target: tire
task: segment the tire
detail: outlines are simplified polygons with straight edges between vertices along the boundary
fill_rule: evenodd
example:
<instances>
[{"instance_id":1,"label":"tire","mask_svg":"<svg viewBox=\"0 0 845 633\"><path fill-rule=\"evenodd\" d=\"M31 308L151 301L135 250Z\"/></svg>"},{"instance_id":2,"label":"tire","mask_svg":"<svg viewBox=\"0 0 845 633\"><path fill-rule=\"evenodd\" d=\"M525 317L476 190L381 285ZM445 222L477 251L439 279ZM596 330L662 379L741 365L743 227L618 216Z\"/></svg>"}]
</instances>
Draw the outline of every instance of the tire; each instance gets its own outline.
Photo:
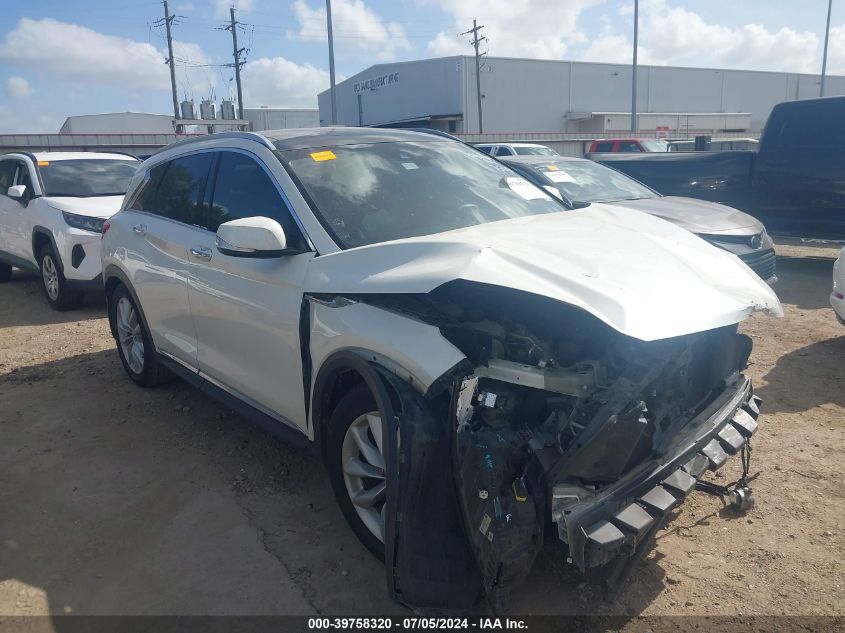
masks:
<instances>
[{"instance_id":1,"label":"tire","mask_svg":"<svg viewBox=\"0 0 845 633\"><path fill-rule=\"evenodd\" d=\"M84 294L70 288L64 275L58 259L51 244L46 244L40 250L38 256L39 268L41 272L42 288L49 305L57 311L65 311L80 307L84 300Z\"/></svg>"},{"instance_id":2,"label":"tire","mask_svg":"<svg viewBox=\"0 0 845 633\"><path fill-rule=\"evenodd\" d=\"M382 456L381 477L359 477L351 476L344 471L345 461L349 470L349 460L354 459L363 464L363 468L379 470L377 466L373 469L373 459L367 460L353 439L356 432L370 443L369 453L373 456L372 449L378 449L371 428L367 430L367 422L362 424L361 419L368 414L373 414L379 419L379 429L381 417L376 407L374 399L366 385L359 385L342 398L331 415L327 441L327 464L332 486L339 505L349 525L360 541L374 556L383 561L385 553L383 538L383 516L381 512L384 502L385 492L375 496L381 500L372 507L373 512L354 503L348 483L351 479L353 489L362 483L364 487L358 491L362 494L358 498L365 498L381 486L382 490L387 482L384 478L383 453L379 452ZM372 528L374 514L382 515L381 536L377 535ZM369 528L360 511L369 515ZM350 456L350 445L353 454L358 451L357 458Z\"/></svg>"},{"instance_id":3,"label":"tire","mask_svg":"<svg viewBox=\"0 0 845 633\"><path fill-rule=\"evenodd\" d=\"M9 281L11 279L13 270L11 265L1 262L0 263L0 283L4 283Z\"/></svg>"},{"instance_id":4,"label":"tire","mask_svg":"<svg viewBox=\"0 0 845 633\"><path fill-rule=\"evenodd\" d=\"M170 380L173 376L161 363L136 303L126 287L119 283L115 288L108 303L110 323L114 332L119 357L126 373L134 382L144 387L152 387Z\"/></svg>"}]
</instances>

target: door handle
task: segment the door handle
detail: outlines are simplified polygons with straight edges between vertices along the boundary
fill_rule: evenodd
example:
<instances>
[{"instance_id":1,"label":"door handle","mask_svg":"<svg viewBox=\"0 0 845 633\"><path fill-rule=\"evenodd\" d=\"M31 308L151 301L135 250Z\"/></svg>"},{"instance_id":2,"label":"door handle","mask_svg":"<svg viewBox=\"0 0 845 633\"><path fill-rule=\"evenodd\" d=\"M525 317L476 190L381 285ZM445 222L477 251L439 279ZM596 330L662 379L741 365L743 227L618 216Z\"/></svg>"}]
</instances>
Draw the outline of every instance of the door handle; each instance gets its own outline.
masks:
<instances>
[{"instance_id":1,"label":"door handle","mask_svg":"<svg viewBox=\"0 0 845 633\"><path fill-rule=\"evenodd\" d=\"M132 227L133 232L138 235L141 236L145 235L146 231L146 226L141 224Z\"/></svg>"},{"instance_id":2,"label":"door handle","mask_svg":"<svg viewBox=\"0 0 845 633\"><path fill-rule=\"evenodd\" d=\"M192 257L198 260L206 262L211 260L212 256L212 252L210 248L202 247L191 247L189 251Z\"/></svg>"}]
</instances>

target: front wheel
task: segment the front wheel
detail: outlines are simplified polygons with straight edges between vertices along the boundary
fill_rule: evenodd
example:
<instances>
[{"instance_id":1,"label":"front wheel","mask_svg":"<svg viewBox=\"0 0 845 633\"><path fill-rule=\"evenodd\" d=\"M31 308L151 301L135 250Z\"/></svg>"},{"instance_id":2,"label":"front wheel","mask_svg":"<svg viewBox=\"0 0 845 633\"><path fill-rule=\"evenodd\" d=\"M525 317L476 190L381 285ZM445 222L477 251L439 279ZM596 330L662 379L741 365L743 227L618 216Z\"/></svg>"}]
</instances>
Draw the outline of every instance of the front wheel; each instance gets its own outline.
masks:
<instances>
[{"instance_id":1,"label":"front wheel","mask_svg":"<svg viewBox=\"0 0 845 633\"><path fill-rule=\"evenodd\" d=\"M42 278L42 288L51 307L59 311L64 311L80 307L84 299L84 294L70 288L61 268L59 261L51 245L47 244L41 248L38 259Z\"/></svg>"},{"instance_id":2,"label":"front wheel","mask_svg":"<svg viewBox=\"0 0 845 633\"><path fill-rule=\"evenodd\" d=\"M327 449L328 467L333 490L346 520L364 546L379 559L384 560L384 552L386 497L386 467L384 447L383 421L371 394L365 385L359 385L340 400L331 417Z\"/></svg>"},{"instance_id":3,"label":"front wheel","mask_svg":"<svg viewBox=\"0 0 845 633\"><path fill-rule=\"evenodd\" d=\"M139 385L150 388L165 381L172 375L161 364L158 356L152 344L152 340L141 318L139 309L127 288L119 284L113 292L109 304L109 318L116 336L117 348L121 362L128 376Z\"/></svg>"}]
</instances>

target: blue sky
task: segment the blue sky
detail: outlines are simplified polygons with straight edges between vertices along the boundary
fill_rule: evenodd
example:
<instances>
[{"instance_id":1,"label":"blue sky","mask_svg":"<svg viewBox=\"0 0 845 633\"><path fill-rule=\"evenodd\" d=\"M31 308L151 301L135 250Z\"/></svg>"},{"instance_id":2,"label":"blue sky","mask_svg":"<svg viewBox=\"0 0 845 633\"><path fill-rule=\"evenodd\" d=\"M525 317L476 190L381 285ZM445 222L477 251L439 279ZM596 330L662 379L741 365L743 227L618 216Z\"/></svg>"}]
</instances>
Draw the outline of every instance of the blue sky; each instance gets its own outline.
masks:
<instances>
[{"instance_id":1,"label":"blue sky","mask_svg":"<svg viewBox=\"0 0 845 633\"><path fill-rule=\"evenodd\" d=\"M66 115L118 111L171 112L163 28L153 25L163 14L161 2L154 0L37 0L7 4L0 30L0 132L56 132ZM470 27L474 16L484 25L491 55L618 62L630 61L633 0L333 0L337 72L340 77L351 75L375 63L472 52L466 38L456 34ZM645 63L819 72L827 0L640 0L640 62ZM235 0L241 44L249 49L244 75L245 106L316 107L316 94L329 84L323 0ZM233 92L232 69L221 65L231 63L231 36L221 29L233 0L170 0L171 12L180 16L174 28L179 95L202 99L213 92L218 99ZM845 74L845 2L834 2L828 72Z\"/></svg>"}]
</instances>

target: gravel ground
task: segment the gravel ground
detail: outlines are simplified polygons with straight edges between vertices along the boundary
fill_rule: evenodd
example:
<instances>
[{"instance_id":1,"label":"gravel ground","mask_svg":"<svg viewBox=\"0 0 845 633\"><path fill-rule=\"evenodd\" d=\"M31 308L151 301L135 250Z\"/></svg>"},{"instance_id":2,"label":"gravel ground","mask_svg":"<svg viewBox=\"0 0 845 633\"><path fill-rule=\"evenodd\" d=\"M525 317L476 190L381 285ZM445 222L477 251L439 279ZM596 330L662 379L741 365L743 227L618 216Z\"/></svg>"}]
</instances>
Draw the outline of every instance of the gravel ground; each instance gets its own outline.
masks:
<instances>
[{"instance_id":1,"label":"gravel ground","mask_svg":"<svg viewBox=\"0 0 845 633\"><path fill-rule=\"evenodd\" d=\"M365 552L343 522L322 465L276 441L185 384L175 383L152 390L138 389L124 376L109 333L102 300L93 299L82 310L58 314L48 308L35 278L19 275L0 290L0 615L55 614L405 614L387 598L384 567ZM786 308L785 320L756 315L741 327L755 343L749 371L764 402L752 467L756 507L744 517L733 516L717 498L694 493L667 526L617 602L605 602L597 578L583 578L566 566L557 547L548 547L525 586L514 597L513 612L521 614L845 615L843 564L845 516L842 481L845 426L845 328L837 323L828 304L832 262L827 251L790 247L779 261L780 284L776 288ZM712 479L724 483L736 478L740 466L736 458Z\"/></svg>"}]
</instances>

